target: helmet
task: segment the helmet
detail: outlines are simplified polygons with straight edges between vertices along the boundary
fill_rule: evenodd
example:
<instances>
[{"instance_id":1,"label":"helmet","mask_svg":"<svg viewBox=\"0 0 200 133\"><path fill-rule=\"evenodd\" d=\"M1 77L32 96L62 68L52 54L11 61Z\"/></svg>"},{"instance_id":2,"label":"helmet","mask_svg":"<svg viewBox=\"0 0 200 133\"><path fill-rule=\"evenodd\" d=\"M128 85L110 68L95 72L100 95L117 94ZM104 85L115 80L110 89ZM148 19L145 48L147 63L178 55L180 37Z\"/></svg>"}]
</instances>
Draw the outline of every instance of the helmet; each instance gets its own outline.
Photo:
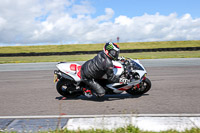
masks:
<instances>
[{"instance_id":1,"label":"helmet","mask_svg":"<svg viewBox=\"0 0 200 133\"><path fill-rule=\"evenodd\" d=\"M115 43L109 42L105 44L104 48L104 52L107 56L113 60L117 60L119 55L119 50L120 52L119 46Z\"/></svg>"}]
</instances>

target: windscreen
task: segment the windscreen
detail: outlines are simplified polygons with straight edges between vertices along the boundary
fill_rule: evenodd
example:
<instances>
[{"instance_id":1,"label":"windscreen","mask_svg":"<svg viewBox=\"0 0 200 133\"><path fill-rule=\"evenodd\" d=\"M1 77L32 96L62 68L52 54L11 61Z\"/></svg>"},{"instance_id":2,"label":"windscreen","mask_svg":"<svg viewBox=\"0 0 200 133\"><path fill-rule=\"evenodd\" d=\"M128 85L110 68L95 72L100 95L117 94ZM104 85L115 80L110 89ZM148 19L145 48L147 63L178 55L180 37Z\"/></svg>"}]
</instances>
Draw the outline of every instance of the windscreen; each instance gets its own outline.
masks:
<instances>
[{"instance_id":1,"label":"windscreen","mask_svg":"<svg viewBox=\"0 0 200 133\"><path fill-rule=\"evenodd\" d=\"M138 63L133 60L131 60L131 64L130 64L133 68L135 70L144 70Z\"/></svg>"}]
</instances>

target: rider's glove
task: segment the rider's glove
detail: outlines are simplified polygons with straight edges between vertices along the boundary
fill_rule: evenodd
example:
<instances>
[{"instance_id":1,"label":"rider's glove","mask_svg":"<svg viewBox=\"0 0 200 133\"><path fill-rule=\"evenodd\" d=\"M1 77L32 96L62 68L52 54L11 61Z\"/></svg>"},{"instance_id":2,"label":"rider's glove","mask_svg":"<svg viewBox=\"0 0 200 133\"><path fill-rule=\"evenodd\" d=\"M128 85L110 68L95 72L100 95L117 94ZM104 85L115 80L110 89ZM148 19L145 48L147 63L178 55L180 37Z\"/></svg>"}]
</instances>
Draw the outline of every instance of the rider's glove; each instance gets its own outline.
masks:
<instances>
[{"instance_id":1,"label":"rider's glove","mask_svg":"<svg viewBox=\"0 0 200 133\"><path fill-rule=\"evenodd\" d=\"M133 78L137 80L140 79L140 75L136 72L133 74Z\"/></svg>"},{"instance_id":2,"label":"rider's glove","mask_svg":"<svg viewBox=\"0 0 200 133\"><path fill-rule=\"evenodd\" d=\"M120 83L127 84L131 81L125 78L120 78L119 81Z\"/></svg>"},{"instance_id":3,"label":"rider's glove","mask_svg":"<svg viewBox=\"0 0 200 133\"><path fill-rule=\"evenodd\" d=\"M122 56L123 57L118 57L118 60L122 62L126 61L124 60L126 59Z\"/></svg>"}]
</instances>

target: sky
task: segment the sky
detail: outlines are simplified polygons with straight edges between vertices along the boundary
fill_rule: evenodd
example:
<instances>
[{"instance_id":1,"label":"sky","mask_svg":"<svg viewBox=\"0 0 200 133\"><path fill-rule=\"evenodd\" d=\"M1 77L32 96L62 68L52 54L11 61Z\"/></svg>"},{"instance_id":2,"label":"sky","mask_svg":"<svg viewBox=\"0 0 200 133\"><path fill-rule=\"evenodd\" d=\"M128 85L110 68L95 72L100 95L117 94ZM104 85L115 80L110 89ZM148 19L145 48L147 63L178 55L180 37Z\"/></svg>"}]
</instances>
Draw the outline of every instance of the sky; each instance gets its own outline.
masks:
<instances>
[{"instance_id":1,"label":"sky","mask_svg":"<svg viewBox=\"0 0 200 133\"><path fill-rule=\"evenodd\" d=\"M110 41L117 42L117 37L120 38L119 42L136 42L159 41L171 41L194 40L200 40L200 8L199 10L200 0L0 0L0 46L19 46L34 45L65 44L75 44L98 43L104 43Z\"/></svg>"}]
</instances>

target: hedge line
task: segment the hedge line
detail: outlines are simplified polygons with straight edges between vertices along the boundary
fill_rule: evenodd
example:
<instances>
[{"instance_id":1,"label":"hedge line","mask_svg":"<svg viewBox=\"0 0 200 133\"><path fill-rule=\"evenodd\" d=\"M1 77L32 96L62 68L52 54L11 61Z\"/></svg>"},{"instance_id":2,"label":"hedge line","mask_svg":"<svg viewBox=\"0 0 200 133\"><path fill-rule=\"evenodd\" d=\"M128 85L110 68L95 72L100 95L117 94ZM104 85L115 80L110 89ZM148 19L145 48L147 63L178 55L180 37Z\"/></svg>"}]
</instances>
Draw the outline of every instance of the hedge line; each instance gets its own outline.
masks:
<instances>
[{"instance_id":1,"label":"hedge line","mask_svg":"<svg viewBox=\"0 0 200 133\"><path fill-rule=\"evenodd\" d=\"M72 52L51 52L37 53L33 52L29 53L0 53L0 57L7 57L24 56L43 56L60 55L72 55L89 54L96 54L101 51L74 51ZM163 48L147 49L132 49L124 50L120 50L120 53L128 53L145 52L154 52L171 51L196 51L200 50L200 47L180 47L176 48Z\"/></svg>"}]
</instances>

